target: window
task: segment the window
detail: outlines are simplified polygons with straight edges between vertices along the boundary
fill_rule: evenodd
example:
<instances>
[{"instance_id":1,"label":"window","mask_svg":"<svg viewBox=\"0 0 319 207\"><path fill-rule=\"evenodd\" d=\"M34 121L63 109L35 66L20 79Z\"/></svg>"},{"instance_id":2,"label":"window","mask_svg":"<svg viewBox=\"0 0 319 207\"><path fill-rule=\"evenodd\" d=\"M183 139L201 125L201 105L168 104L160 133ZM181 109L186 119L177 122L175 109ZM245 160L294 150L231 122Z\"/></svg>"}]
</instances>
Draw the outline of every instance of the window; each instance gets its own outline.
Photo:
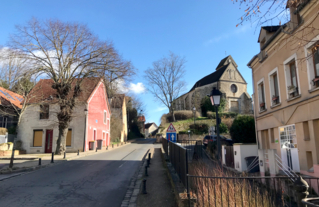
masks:
<instances>
[{"instance_id":1,"label":"window","mask_svg":"<svg viewBox=\"0 0 319 207\"><path fill-rule=\"evenodd\" d=\"M286 82L287 92L287 96L288 100L298 96L300 95L299 86L298 88L299 83L298 76L298 71L297 64L296 59L297 61L297 55L295 54L290 57L284 62L285 72Z\"/></svg>"},{"instance_id":2,"label":"window","mask_svg":"<svg viewBox=\"0 0 319 207\"><path fill-rule=\"evenodd\" d=\"M72 139L72 129L68 129L66 140L66 145L67 147L71 147Z\"/></svg>"},{"instance_id":3,"label":"window","mask_svg":"<svg viewBox=\"0 0 319 207\"><path fill-rule=\"evenodd\" d=\"M271 101L271 105L274 106L280 103L280 96L279 81L278 72L278 68L276 68L270 72L268 76L269 78L270 93Z\"/></svg>"},{"instance_id":4,"label":"window","mask_svg":"<svg viewBox=\"0 0 319 207\"><path fill-rule=\"evenodd\" d=\"M49 119L49 105L40 105L40 119Z\"/></svg>"},{"instance_id":5,"label":"window","mask_svg":"<svg viewBox=\"0 0 319 207\"><path fill-rule=\"evenodd\" d=\"M259 100L258 98L259 101L260 111L262 111L266 110L265 96L264 89L264 84L263 80L259 82L258 85L258 96Z\"/></svg>"},{"instance_id":6,"label":"window","mask_svg":"<svg viewBox=\"0 0 319 207\"><path fill-rule=\"evenodd\" d=\"M104 111L104 119L103 120L105 121L103 121L105 125L107 122L107 113L108 112Z\"/></svg>"},{"instance_id":7,"label":"window","mask_svg":"<svg viewBox=\"0 0 319 207\"><path fill-rule=\"evenodd\" d=\"M316 47L315 45L312 49L312 56L314 68L314 72L315 76L313 80L313 84L315 87L319 87L319 42L317 42Z\"/></svg>"},{"instance_id":8,"label":"window","mask_svg":"<svg viewBox=\"0 0 319 207\"><path fill-rule=\"evenodd\" d=\"M234 84L232 84L231 87L231 91L234 93L238 92L236 91L238 90L236 85Z\"/></svg>"},{"instance_id":9,"label":"window","mask_svg":"<svg viewBox=\"0 0 319 207\"><path fill-rule=\"evenodd\" d=\"M42 147L42 141L43 131L41 130L34 130L33 143L33 147Z\"/></svg>"}]
</instances>

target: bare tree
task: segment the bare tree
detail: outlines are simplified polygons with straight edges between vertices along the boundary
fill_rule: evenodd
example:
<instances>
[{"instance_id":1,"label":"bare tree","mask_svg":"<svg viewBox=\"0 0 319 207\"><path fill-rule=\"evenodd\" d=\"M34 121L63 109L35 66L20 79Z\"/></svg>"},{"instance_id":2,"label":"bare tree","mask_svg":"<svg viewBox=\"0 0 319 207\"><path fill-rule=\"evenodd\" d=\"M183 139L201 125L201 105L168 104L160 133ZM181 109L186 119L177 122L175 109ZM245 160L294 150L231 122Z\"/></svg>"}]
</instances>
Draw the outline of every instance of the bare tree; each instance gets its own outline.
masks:
<instances>
[{"instance_id":1,"label":"bare tree","mask_svg":"<svg viewBox=\"0 0 319 207\"><path fill-rule=\"evenodd\" d=\"M83 89L82 82L86 77L99 77L103 78L108 71L129 71L134 69L129 61L124 61L114 48L111 42L102 41L88 29L86 25L76 23L62 22L58 20L48 20L41 22L34 18L24 26L16 26L16 32L11 35L9 47L16 51L20 51L19 58L30 61L31 66L27 73L32 75L36 74L53 80L52 88L56 90L56 97L59 108L59 112L57 113L58 127L59 132L55 154L62 154L66 148L66 135L70 121L72 120L72 114L78 97Z\"/></svg>"},{"instance_id":2,"label":"bare tree","mask_svg":"<svg viewBox=\"0 0 319 207\"><path fill-rule=\"evenodd\" d=\"M186 63L185 59L171 52L168 56L154 62L152 67L145 71L145 78L148 84L148 90L155 98L155 99L159 101L167 107L172 116L175 122L174 109L172 105L174 99L176 99L185 88L185 83L183 80L185 73L185 63Z\"/></svg>"}]
</instances>

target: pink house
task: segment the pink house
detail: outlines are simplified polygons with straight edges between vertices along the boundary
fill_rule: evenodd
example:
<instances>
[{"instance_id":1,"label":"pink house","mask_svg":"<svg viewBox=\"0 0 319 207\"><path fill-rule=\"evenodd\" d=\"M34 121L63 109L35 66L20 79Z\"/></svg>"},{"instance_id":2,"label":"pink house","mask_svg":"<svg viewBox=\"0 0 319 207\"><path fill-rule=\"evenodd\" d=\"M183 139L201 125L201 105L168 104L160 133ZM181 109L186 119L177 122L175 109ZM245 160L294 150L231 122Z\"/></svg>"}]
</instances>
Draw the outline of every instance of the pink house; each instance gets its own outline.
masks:
<instances>
[{"instance_id":1,"label":"pink house","mask_svg":"<svg viewBox=\"0 0 319 207\"><path fill-rule=\"evenodd\" d=\"M81 93L76 100L76 104L72 116L72 120L69 125L66 140L66 152L72 152L94 150L97 148L102 149L110 144L110 109L107 94L103 80L98 78L85 78L82 83L82 89ZM58 100L55 89L52 88L52 79L41 79L29 94L31 98L28 102L28 106L22 116L21 122L18 129L18 139L22 141L22 147L29 153L52 153L56 148L56 143L58 136L58 123L56 115L59 110ZM74 95L71 90L70 96Z\"/></svg>"}]
</instances>

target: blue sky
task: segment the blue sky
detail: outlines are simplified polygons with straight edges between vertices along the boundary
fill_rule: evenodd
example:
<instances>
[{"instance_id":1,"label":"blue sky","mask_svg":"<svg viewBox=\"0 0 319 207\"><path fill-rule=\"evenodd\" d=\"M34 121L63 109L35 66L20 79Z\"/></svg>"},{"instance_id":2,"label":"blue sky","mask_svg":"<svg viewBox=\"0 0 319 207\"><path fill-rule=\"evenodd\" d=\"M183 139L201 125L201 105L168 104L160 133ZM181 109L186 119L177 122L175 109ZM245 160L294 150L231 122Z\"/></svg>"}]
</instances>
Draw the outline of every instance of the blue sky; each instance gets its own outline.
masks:
<instances>
[{"instance_id":1,"label":"blue sky","mask_svg":"<svg viewBox=\"0 0 319 207\"><path fill-rule=\"evenodd\" d=\"M115 47L124 58L132 61L133 65L138 69L138 73L132 82L137 96L146 104L146 116L147 122L155 122L159 125L161 115L169 111L146 92L142 93L144 84L143 75L144 71L151 67L152 63L166 55L171 51L187 59L185 80L187 84L188 91L197 80L213 72L221 59L228 55L232 55L248 85L248 93L252 95L252 87L251 70L246 66L249 61L260 50L257 42L259 27L255 33L256 28L249 23L235 28L243 11L239 9L239 4L235 4L230 0L152 0L105 0L101 1L95 0L57 0L53 1L33 0L11 0L9 1L1 1L0 24L0 45L5 45L9 38L10 33L14 32L14 26L18 24L24 24L33 17L40 19L59 19L63 21L75 21L87 24L92 31L104 40L111 40Z\"/></svg>"}]
</instances>

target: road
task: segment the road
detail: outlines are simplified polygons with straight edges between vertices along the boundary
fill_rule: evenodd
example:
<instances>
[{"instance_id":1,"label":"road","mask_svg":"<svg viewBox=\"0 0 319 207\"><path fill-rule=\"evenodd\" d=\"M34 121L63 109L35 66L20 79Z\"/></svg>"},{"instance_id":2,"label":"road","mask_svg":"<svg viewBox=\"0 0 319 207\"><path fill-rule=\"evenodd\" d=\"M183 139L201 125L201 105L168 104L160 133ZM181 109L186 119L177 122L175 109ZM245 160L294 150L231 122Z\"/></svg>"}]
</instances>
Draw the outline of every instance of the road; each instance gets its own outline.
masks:
<instances>
[{"instance_id":1,"label":"road","mask_svg":"<svg viewBox=\"0 0 319 207\"><path fill-rule=\"evenodd\" d=\"M96 207L103 206L108 206L115 207L120 206L124 198L131 179L137 170L146 151L152 147L155 140L151 139L144 139L138 142L130 144L110 151L97 154L62 163L57 165L39 170L9 179L0 182L0 206L9 206L13 207L28 206L37 207L52 206L56 207L65 206L92 206Z\"/></svg>"}]
</instances>

